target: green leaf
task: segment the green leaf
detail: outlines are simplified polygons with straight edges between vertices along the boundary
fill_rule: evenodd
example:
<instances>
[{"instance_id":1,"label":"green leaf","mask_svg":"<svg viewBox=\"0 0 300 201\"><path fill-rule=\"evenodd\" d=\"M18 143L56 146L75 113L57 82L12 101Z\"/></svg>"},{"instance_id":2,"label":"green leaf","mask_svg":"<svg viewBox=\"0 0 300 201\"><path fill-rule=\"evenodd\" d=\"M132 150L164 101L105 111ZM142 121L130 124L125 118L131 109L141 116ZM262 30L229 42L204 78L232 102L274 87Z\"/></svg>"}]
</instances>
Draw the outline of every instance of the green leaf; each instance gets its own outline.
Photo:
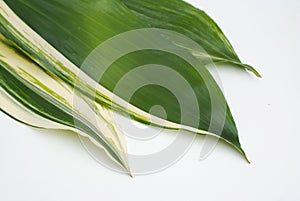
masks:
<instances>
[{"instance_id":1,"label":"green leaf","mask_svg":"<svg viewBox=\"0 0 300 201\"><path fill-rule=\"evenodd\" d=\"M172 30L183 34L189 37L198 43L206 52L192 52L200 58L207 57L212 58L215 63L228 63L232 65L244 68L254 73L256 76L261 77L259 73L252 67L246 64L241 63L241 62L230 43L217 24L203 11L181 0L163 0L165 1L157 0L121 0L130 9L144 22L145 22L152 27Z\"/></svg>"},{"instance_id":2,"label":"green leaf","mask_svg":"<svg viewBox=\"0 0 300 201\"><path fill-rule=\"evenodd\" d=\"M92 79L97 82L97 72L102 70L101 59L94 61L99 65L92 69L83 69L89 81L78 78L79 69L88 55L100 44L116 35L132 30L151 27L147 21L143 21L120 1L116 0L88 0L84 1L78 0L69 1L49 0L6 0L7 6L4 2L0 2L1 7L0 23L1 21L0 32L11 41L29 57L49 73L54 74L70 86L76 85L84 96L95 99L97 103L123 114L129 113L134 119L143 123L174 129L184 129L201 134L207 134L219 137L232 145L245 156L240 144L236 127L227 103L224 111L217 111L220 119L225 118L225 122L219 121L220 126L224 126L220 133L210 132L209 128L213 121L216 125L219 120L213 119L212 102L210 95L210 87L216 91L218 104L222 105L225 99L221 91L208 71L204 70L202 75L197 74L196 70L187 62L173 54L162 51L152 50L136 51L116 60L105 73L97 86L90 85ZM181 106L176 99L168 90L158 86L149 86L137 91L131 99L124 102L115 101L113 92L120 78L142 65L154 64L167 66L182 76L192 88L197 100L196 105L189 102L183 106L185 110L181 111ZM132 86L138 85L141 80L151 79L140 74L135 74L127 79L127 84L121 86L123 90L117 91L115 95L126 100L126 96ZM162 105L167 111L167 121L162 123L154 118L164 118L159 114L149 114L149 109L156 105ZM188 102L190 97L182 86L171 80L170 84L177 87L179 92L178 97L184 97ZM195 106L201 110L200 115L195 115ZM187 117L185 121L181 122L181 116ZM149 42L149 38L144 37L145 42ZM10 8L19 16L17 17L10 9ZM92 95L96 90L96 98ZM166 80L164 76L158 79ZM196 121L198 126L193 126Z\"/></svg>"},{"instance_id":3,"label":"green leaf","mask_svg":"<svg viewBox=\"0 0 300 201\"><path fill-rule=\"evenodd\" d=\"M21 122L28 125L40 128L70 130L76 132L90 139L99 147L104 149L109 156L116 162L129 171L126 155L126 148L123 141L123 137L117 128L109 122L107 120L110 111L97 104L85 111L78 111L73 108L72 103L75 95L73 89L64 83L61 79L54 75L49 75L38 66L30 60L19 51L12 47L4 37L0 34L0 47L1 51L0 62L0 90L1 110L12 117ZM86 112L93 112L95 120L89 118Z\"/></svg>"}]
</instances>

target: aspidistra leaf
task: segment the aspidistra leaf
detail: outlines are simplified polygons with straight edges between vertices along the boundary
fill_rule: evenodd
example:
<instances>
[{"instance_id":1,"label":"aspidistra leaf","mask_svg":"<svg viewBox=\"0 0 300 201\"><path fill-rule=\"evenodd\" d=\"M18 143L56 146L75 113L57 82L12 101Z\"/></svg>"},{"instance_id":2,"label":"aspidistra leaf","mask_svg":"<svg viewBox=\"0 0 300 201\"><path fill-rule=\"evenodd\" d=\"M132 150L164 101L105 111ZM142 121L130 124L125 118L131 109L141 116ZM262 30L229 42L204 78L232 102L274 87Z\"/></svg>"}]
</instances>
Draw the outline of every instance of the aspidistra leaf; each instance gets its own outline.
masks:
<instances>
[{"instance_id":1,"label":"aspidistra leaf","mask_svg":"<svg viewBox=\"0 0 300 201\"><path fill-rule=\"evenodd\" d=\"M249 65L242 63L233 48L229 41L215 22L203 11L181 0L163 0L165 1L157 0L121 0L130 9L144 22L145 22L152 27L172 30L183 34L189 37L198 43L206 52L192 52L201 59L208 57L212 59L216 63L228 63L232 65L241 67L253 72L256 76L260 77L260 75L254 68Z\"/></svg>"},{"instance_id":2,"label":"aspidistra leaf","mask_svg":"<svg viewBox=\"0 0 300 201\"><path fill-rule=\"evenodd\" d=\"M48 74L11 45L1 34L0 37L0 47L1 51L0 60L0 72L1 110L21 122L39 128L70 130L78 133L85 137L87 137L91 140L98 146L104 149L110 157L124 168L129 169L126 153L126 146L124 145L123 136L119 133L118 128L114 125L107 121L107 115L109 111L101 106L95 103L97 107L97 112L92 107L88 112L93 112L94 122L89 118L84 111L78 111L73 108L72 101L76 95L73 89L56 76Z\"/></svg>"},{"instance_id":3,"label":"aspidistra leaf","mask_svg":"<svg viewBox=\"0 0 300 201\"><path fill-rule=\"evenodd\" d=\"M52 0L45 1L41 0L6 0L7 5L1 1L0 31L21 50L49 73L54 74L70 86L74 86L79 68L87 56L100 44L110 38L124 32L137 29L151 27L148 22L143 20L124 5L121 1L113 0L64 1ZM175 129L180 129L180 108L172 96L165 96L166 92L155 87L150 87L136 94L130 102L130 108L126 107L126 102L122 104L113 102L114 108L110 105L113 90L120 77L138 66L154 63L168 66L183 76L193 86L201 112L201 118L193 116L192 108L187 107L186 114L191 121L199 120L199 127L186 129L201 134L215 134L206 132L211 122L211 104L207 86L201 77L196 75L191 67L187 63L171 54L159 51L144 51L142 52L135 52L117 60L96 87L96 99L97 103L116 110L121 113L129 113L137 120L143 123L151 123L147 110L154 105L161 105L168 108L167 125L161 125L156 121L155 125ZM226 119L224 129L219 137L232 145L244 155L239 141L236 127L228 106L226 106ZM87 98L94 89L82 80L82 86L87 87L82 91ZM93 78L93 72L85 71L89 79ZM215 88L219 89L213 78L208 76ZM131 79L128 85L136 84L136 79ZM115 94L123 99L123 93ZM224 99L220 90L220 99ZM190 126L188 121L184 126ZM181 96L185 96L184 91Z\"/></svg>"}]
</instances>

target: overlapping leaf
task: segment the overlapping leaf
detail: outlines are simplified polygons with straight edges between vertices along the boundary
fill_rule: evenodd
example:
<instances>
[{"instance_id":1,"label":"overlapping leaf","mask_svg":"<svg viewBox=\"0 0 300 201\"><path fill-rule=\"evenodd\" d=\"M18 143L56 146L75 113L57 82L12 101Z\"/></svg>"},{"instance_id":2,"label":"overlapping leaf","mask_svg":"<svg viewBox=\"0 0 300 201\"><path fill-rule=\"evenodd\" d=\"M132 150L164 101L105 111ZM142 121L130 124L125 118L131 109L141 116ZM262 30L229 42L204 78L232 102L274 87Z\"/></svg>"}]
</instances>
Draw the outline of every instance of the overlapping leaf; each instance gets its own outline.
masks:
<instances>
[{"instance_id":1,"label":"overlapping leaf","mask_svg":"<svg viewBox=\"0 0 300 201\"><path fill-rule=\"evenodd\" d=\"M181 5L193 14L197 14L201 23L195 21L195 28L191 33L187 31L188 27L179 28L181 23L185 24L188 18L187 14L179 17L178 23L174 21L170 22L170 12L163 13L160 9L166 6L162 1L161 7L152 5L149 1L141 2L127 1L125 6L120 0L88 0L84 1L78 0L69 1L49 0L5 0L6 4L1 0L0 32L42 68L49 73L53 74L66 84L72 87L75 83L79 69L86 57L101 43L121 33L132 30L151 27L160 27L178 31L191 37L200 44L205 46L205 50L213 57L223 58L222 61L229 60L233 63L240 63L232 48L223 34L211 20L199 11L193 11L192 7L185 4L174 4L174 12L178 14L178 7ZM160 87L150 86L137 92L130 101L132 107L128 108L125 104L112 102L112 92L121 77L141 65L156 64L168 66L183 76L193 88L197 98L198 106L201 111L201 116L194 116L192 106L186 105L185 115L192 122L199 121L199 127L187 129L200 134L215 134L206 132L211 122L211 102L207 85L201 76L196 74L193 68L186 62L172 54L160 51L149 50L134 52L119 59L112 65L102 78L96 88L88 84L83 80L78 83L82 83L82 96L89 97L90 93L96 90L96 99L97 103L121 113L129 113L137 120L143 123L153 123L146 114L153 105L161 105L166 109L168 122L167 126L156 121L155 125L176 129L182 128L180 124L181 111L176 98ZM238 139L237 130L228 106L226 106L226 118L224 128L219 137L228 142L244 154ZM149 16L145 18L139 14L145 10L145 15L149 15L151 8L157 17L160 12L162 23L157 25L158 20L150 20ZM127 86L136 85L139 79L148 79L144 77L132 77ZM98 81L93 75L96 70L84 72L91 78ZM124 85L124 90L115 95L123 98L127 92ZM218 88L212 77L208 76L211 84ZM65 125L65 122L57 117L56 122ZM215 39L213 43L207 44L202 41ZM33 113L39 113L45 106L41 106ZM94 125L84 125L84 129L90 129ZM3 70L3 75L14 76ZM208 31L204 31L201 22L205 25ZM182 91L180 96L185 97L186 93ZM186 121L184 126L193 126ZM168 23L174 23L173 27L168 27ZM53 120L51 114L45 118ZM220 100L225 99L220 92ZM60 112L66 112L65 108L61 108ZM32 85L25 90L32 90ZM9 85L4 90L9 91ZM68 113L64 114L69 119ZM101 64L97 68L102 69ZM124 165L124 159L120 163ZM21 97L25 95L20 92ZM88 133L89 130L82 130ZM93 139L93 134L89 134ZM135 10L134 14L131 10Z\"/></svg>"},{"instance_id":2,"label":"overlapping leaf","mask_svg":"<svg viewBox=\"0 0 300 201\"><path fill-rule=\"evenodd\" d=\"M56 76L48 74L18 51L0 34L0 47L1 51L0 60L0 72L1 110L23 123L40 128L57 129L70 130L78 132L82 135L91 139L97 145L103 148L112 159L125 168L129 170L126 154L126 149L122 139L123 137L115 126L107 121L109 117L109 111L101 106L96 105L88 110L82 111L74 110L72 103L75 95L73 89ZM93 122L85 112L93 112L97 107L96 118Z\"/></svg>"}]
</instances>

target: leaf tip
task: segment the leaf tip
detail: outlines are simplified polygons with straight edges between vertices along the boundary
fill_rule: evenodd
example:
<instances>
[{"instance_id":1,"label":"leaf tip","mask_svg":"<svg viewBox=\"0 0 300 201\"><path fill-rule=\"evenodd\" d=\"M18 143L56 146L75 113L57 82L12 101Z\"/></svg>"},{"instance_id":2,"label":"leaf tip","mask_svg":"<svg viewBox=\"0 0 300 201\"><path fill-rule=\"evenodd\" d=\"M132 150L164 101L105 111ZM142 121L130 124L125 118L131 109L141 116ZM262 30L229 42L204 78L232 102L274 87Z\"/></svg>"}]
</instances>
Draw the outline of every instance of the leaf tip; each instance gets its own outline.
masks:
<instances>
[{"instance_id":1,"label":"leaf tip","mask_svg":"<svg viewBox=\"0 0 300 201\"><path fill-rule=\"evenodd\" d=\"M244 150L240 148L239 150L244 158L248 164L252 164L251 163Z\"/></svg>"},{"instance_id":2,"label":"leaf tip","mask_svg":"<svg viewBox=\"0 0 300 201\"><path fill-rule=\"evenodd\" d=\"M251 66L247 64L243 64L243 65L247 70L251 72L256 76L259 78L262 78L262 75L256 70Z\"/></svg>"}]
</instances>

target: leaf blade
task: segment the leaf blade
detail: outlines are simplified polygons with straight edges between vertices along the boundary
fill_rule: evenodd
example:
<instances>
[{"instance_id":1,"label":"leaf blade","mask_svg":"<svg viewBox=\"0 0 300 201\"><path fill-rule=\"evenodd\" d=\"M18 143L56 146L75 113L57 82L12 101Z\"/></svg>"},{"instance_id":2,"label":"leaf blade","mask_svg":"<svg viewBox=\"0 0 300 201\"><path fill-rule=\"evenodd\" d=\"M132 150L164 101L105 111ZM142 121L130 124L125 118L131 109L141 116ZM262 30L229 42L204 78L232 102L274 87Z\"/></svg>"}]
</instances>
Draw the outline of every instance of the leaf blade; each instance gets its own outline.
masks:
<instances>
[{"instance_id":1,"label":"leaf blade","mask_svg":"<svg viewBox=\"0 0 300 201\"><path fill-rule=\"evenodd\" d=\"M4 14L2 14L1 30L6 36L12 40L29 56L35 61L39 63L42 67L63 79L71 85L74 83L76 73L74 73L76 67L72 62L80 64L80 60L74 59L72 55L74 53L63 49L64 47L56 43L57 39L48 39L48 41L42 41L35 38L31 38L31 34L30 29L25 29L23 25L22 27L27 31L21 30L22 32L15 35L18 30L19 21L16 26L10 24L10 21L3 21L6 19ZM226 129L222 134L221 138L233 145L239 150L243 152L238 139L237 130L228 106L227 108L227 119ZM74 38L80 38L76 37L69 38L67 32L65 36L58 36L56 32L58 27L50 23L44 23L49 25L49 29L39 29L39 27L35 27L36 31L43 36L45 34L52 34L54 38L58 37L66 43L70 45L74 44ZM139 106L137 108L133 107L132 111L128 111L136 117L136 119L144 123L149 123L150 121L145 114L145 108L137 102L135 102L135 106ZM12 4L16 3L15 6L19 6L20 12L24 14L23 19L27 19L27 23L33 26L37 24L37 22L30 22L31 19L37 19L40 15L35 16L34 13L28 12L16 2L20 2L20 0L17 1L5 1ZM109 106L110 104L112 94L103 87L99 92L99 103ZM210 121L209 116L211 115L209 110L206 111L206 122L202 122L204 126L193 129L188 127L186 129L197 133L208 134L214 134L205 131L209 125ZM124 64L133 60L145 61L149 61L156 58L153 52L143 56L133 55L121 63L125 62ZM48 52L47 50L50 45L45 44L48 42L65 55L71 62L59 56L57 60L51 56L53 52ZM159 62L166 62L172 67L176 66L176 62L173 61L174 57L164 54L160 53L157 58ZM203 85L203 81L199 77L195 78L191 78L191 82L199 84L194 88L203 88L204 95L208 93L205 85ZM175 122L171 122L165 127L169 128L178 129L183 128L176 121ZM117 105L117 112L124 112L124 108L128 112L124 106L125 105ZM81 50L78 57L82 59L91 52L85 52L81 54ZM130 27L134 29L146 26L143 22L140 24ZM99 41L95 40L89 49L91 50L98 45ZM55 10L53 10L53 16L48 16L47 19L52 18L51 22L56 19ZM179 70L183 71L187 76L191 76L191 73L184 68ZM83 38L91 43L93 37L89 35ZM77 37L82 33L74 28L72 34L78 34ZM124 31L124 30L117 27L115 31L116 33ZM199 106L204 109L211 106L207 104ZM101 19L98 11L96 17L92 15L95 19ZM33 41L37 40L40 45L34 46ZM34 2L38 4L44 1L30 1L30 3ZM94 32L95 36L99 35L97 28ZM64 20L58 22L64 24L69 24ZM206 95L206 102L210 102L208 96ZM64 2L68 6L72 6L69 2ZM39 8L41 13L46 8ZM110 83L106 83L106 87L109 88ZM90 19L84 18L83 22ZM101 11L102 7L96 7ZM145 102L150 100L144 98ZM171 101L170 97L166 102ZM73 13L72 8L69 12ZM117 68L120 64L116 63ZM50 1L54 3L58 1ZM82 47L77 49L82 50ZM125 65L129 68L131 66ZM134 16L131 13L130 16ZM39 53L43 51L43 54ZM42 47L47 47L46 49ZM64 10L66 12L65 7ZM5 12L7 12L6 8ZM151 102L149 102L150 106Z\"/></svg>"},{"instance_id":2,"label":"leaf blade","mask_svg":"<svg viewBox=\"0 0 300 201\"><path fill-rule=\"evenodd\" d=\"M17 119L19 121L31 126L42 128L69 130L76 132L94 141L97 146L102 147L109 156L120 165L129 170L128 163L125 155L123 155L126 151L118 138L119 137L115 127L102 118L102 113L97 113L98 117L97 119L101 126L95 124L91 124L85 116L85 114L78 111L74 111L71 102L74 96L72 89L61 82L59 78L48 75L36 65L22 55L7 43L4 38L0 34L0 46L1 50L0 65L0 80L1 102L6 103L5 105L1 105L1 110ZM105 125L110 125L112 129L105 129ZM112 140L115 144L111 144L108 139ZM43 80L42 84L39 80Z\"/></svg>"},{"instance_id":3,"label":"leaf blade","mask_svg":"<svg viewBox=\"0 0 300 201\"><path fill-rule=\"evenodd\" d=\"M225 62L240 67L244 68L255 74L258 77L262 77L252 66L242 63L233 48L229 41L220 28L205 12L181 0L167 0L163 1L157 0L146 0L142 1L138 0L122 0L126 6L134 12L137 16L148 24L153 27L171 30L184 34L194 40L205 49L205 56L203 52L195 53L201 59L203 56L212 58L216 62Z\"/></svg>"}]
</instances>

